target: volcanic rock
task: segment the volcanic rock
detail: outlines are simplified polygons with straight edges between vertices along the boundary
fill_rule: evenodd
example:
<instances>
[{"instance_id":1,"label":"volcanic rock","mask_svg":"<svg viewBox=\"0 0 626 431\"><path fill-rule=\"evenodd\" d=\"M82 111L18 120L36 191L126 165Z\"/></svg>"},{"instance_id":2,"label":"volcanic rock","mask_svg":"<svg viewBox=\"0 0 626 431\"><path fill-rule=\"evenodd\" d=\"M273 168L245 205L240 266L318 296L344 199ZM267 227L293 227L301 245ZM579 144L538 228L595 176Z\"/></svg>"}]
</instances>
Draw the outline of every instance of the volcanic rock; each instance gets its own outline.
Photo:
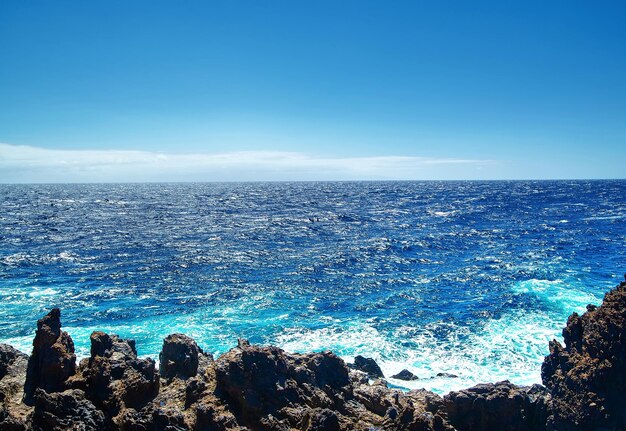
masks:
<instances>
[{"instance_id":1,"label":"volcanic rock","mask_svg":"<svg viewBox=\"0 0 626 431\"><path fill-rule=\"evenodd\" d=\"M367 358L359 355L355 357L353 367L355 369L366 373L371 379L384 378L384 374L376 362L373 358Z\"/></svg>"},{"instance_id":2,"label":"volcanic rock","mask_svg":"<svg viewBox=\"0 0 626 431\"><path fill-rule=\"evenodd\" d=\"M454 374L450 373L442 372L440 372L436 374L436 377L451 378L458 378L458 376Z\"/></svg>"},{"instance_id":3,"label":"volcanic rock","mask_svg":"<svg viewBox=\"0 0 626 431\"><path fill-rule=\"evenodd\" d=\"M603 303L600 307L589 306L582 317L575 313L570 316L563 332L565 347L555 340L550 343L550 354L545 359L541 369L543 382L551 391L553 396L552 407L552 414L548 421L550 429L561 430L626 429L626 398L623 394L626 390L626 281L605 295Z\"/></svg>"},{"instance_id":4,"label":"volcanic rock","mask_svg":"<svg viewBox=\"0 0 626 431\"><path fill-rule=\"evenodd\" d=\"M460 431L487 431L494 430L527 431L544 430L548 413L549 393L545 388L539 385L534 385L530 387L521 387L514 385L507 381L491 384L480 384L466 390L451 392L444 396L445 407L450 423Z\"/></svg>"},{"instance_id":5,"label":"volcanic rock","mask_svg":"<svg viewBox=\"0 0 626 431\"><path fill-rule=\"evenodd\" d=\"M407 381L411 381L418 380L420 379L408 370L407 369L403 369L403 370L396 374L390 377L397 379Z\"/></svg>"},{"instance_id":6,"label":"volcanic rock","mask_svg":"<svg viewBox=\"0 0 626 431\"><path fill-rule=\"evenodd\" d=\"M182 334L171 334L164 339L162 350L159 356L160 362L160 376L169 379L176 377L184 379L195 376L198 372L199 356L202 352L193 339Z\"/></svg>"},{"instance_id":7,"label":"volcanic rock","mask_svg":"<svg viewBox=\"0 0 626 431\"><path fill-rule=\"evenodd\" d=\"M82 361L78 374L67 383L73 387L82 389L98 408L102 409L108 419L118 422L122 419L117 417L125 408L141 409L157 396L159 390L160 382L154 360L138 358L134 341L121 339L116 335L109 335L102 332L94 332L91 336L91 357L86 361Z\"/></svg>"},{"instance_id":8,"label":"volcanic rock","mask_svg":"<svg viewBox=\"0 0 626 431\"><path fill-rule=\"evenodd\" d=\"M4 344L0 344L0 403L5 402L17 402L21 399L23 392L23 386L25 378L28 360L28 356L9 345Z\"/></svg>"},{"instance_id":9,"label":"volcanic rock","mask_svg":"<svg viewBox=\"0 0 626 431\"><path fill-rule=\"evenodd\" d=\"M28 359L27 355L8 345L0 344L0 430L15 431L26 430L26 425L25 420L31 409L21 403L23 396L23 389L26 373Z\"/></svg>"},{"instance_id":10,"label":"volcanic rock","mask_svg":"<svg viewBox=\"0 0 626 431\"><path fill-rule=\"evenodd\" d=\"M201 350L191 338L176 333L166 337L160 358L163 364L160 377L153 360L138 358L134 342L100 332L91 334L91 357L82 360L77 372L72 375L73 347L70 337L60 330L60 313L56 309L39 321L31 358L8 346L0 345L0 431L85 430L126 431L189 430L226 431L367 431L481 431L485 430L542 431L626 430L626 400L621 396L626 386L626 282L606 295L602 307L589 306L585 315L571 315L563 332L565 346L553 340L542 368L544 386L519 387L506 381L479 385L441 397L426 390L402 391L388 387L375 361L361 357L354 358L360 371L350 370L342 360L331 353L290 354L276 347L252 345L244 340L215 361ZM22 383L30 390L29 406L22 402Z\"/></svg>"},{"instance_id":11,"label":"volcanic rock","mask_svg":"<svg viewBox=\"0 0 626 431\"><path fill-rule=\"evenodd\" d=\"M24 399L27 404L32 404L34 392L38 387L48 392L57 392L65 389L65 381L76 372L76 357L74 353L74 345L70 335L61 330L60 312L59 308L54 308L45 316L37 322L37 329L33 344L33 350L28 362L24 392Z\"/></svg>"},{"instance_id":12,"label":"volcanic rock","mask_svg":"<svg viewBox=\"0 0 626 431\"><path fill-rule=\"evenodd\" d=\"M239 419L254 426L261 426L259 418L271 416L279 420L287 420L290 416L281 410L292 405L297 405L315 408L337 408L344 401L344 397L349 390L350 380L347 367L341 359L329 352L306 355L288 354L276 347L262 347L240 342L239 347L230 350L215 361L215 370L218 395L223 395Z\"/></svg>"},{"instance_id":13,"label":"volcanic rock","mask_svg":"<svg viewBox=\"0 0 626 431\"><path fill-rule=\"evenodd\" d=\"M63 392L53 393L50 394L38 388L34 396L35 404L35 408L32 417L32 427L33 431L61 431L70 430L99 431L104 429L105 425L105 415L93 405L90 401L85 398L85 393L80 390L67 390Z\"/></svg>"}]
</instances>

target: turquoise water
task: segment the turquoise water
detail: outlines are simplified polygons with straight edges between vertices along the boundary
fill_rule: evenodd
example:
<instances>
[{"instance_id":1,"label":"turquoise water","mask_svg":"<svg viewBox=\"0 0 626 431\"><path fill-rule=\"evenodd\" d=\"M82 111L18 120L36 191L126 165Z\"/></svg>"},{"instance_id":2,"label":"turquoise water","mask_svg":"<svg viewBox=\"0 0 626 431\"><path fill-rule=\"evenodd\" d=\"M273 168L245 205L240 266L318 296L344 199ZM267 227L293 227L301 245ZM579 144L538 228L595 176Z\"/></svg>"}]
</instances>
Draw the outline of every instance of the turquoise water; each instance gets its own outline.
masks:
<instances>
[{"instance_id":1,"label":"turquoise water","mask_svg":"<svg viewBox=\"0 0 626 431\"><path fill-rule=\"evenodd\" d=\"M584 311L586 303L600 303L604 293L620 281L626 265L626 181L529 181L521 182L381 182L56 185L0 185L0 339L29 353L37 319L54 306L61 307L64 327L73 337L79 357L89 355L89 333L99 329L136 339L139 353L157 358L164 336L179 331L194 337L203 349L218 355L236 344L237 337L278 345L290 351L332 350L348 359L357 354L374 357L388 376L406 367L421 379L414 382L389 381L405 388L425 387L441 393L478 383L508 378L519 385L540 382L539 367L550 339L558 337L569 313ZM458 378L430 378L441 372L457 374Z\"/></svg>"}]
</instances>

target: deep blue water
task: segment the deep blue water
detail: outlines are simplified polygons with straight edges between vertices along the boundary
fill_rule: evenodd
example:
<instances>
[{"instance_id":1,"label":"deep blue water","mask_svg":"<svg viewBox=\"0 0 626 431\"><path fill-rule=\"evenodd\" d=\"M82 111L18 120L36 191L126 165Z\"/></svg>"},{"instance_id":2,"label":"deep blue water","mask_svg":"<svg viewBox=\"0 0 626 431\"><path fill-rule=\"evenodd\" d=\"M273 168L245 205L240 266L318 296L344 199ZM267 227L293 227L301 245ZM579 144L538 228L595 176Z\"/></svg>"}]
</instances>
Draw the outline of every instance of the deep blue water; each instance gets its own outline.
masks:
<instances>
[{"instance_id":1,"label":"deep blue water","mask_svg":"<svg viewBox=\"0 0 626 431\"><path fill-rule=\"evenodd\" d=\"M0 342L8 342L29 353L36 320L54 306L61 307L64 327L73 337L79 355L88 355L90 331L105 330L136 339L140 354L157 357L164 336L179 331L194 337L204 349L217 355L235 345L239 336L257 343L272 343L293 351L330 349L345 357L361 354L378 359L387 375L408 368L423 379L404 387L425 387L441 392L479 382L508 378L519 384L539 382L539 367L549 339L558 337L568 315L590 303L599 303L604 293L618 283L626 269L626 181L532 181L524 182L397 182L71 185L0 185ZM460 378L428 378L440 372L456 373Z\"/></svg>"}]
</instances>

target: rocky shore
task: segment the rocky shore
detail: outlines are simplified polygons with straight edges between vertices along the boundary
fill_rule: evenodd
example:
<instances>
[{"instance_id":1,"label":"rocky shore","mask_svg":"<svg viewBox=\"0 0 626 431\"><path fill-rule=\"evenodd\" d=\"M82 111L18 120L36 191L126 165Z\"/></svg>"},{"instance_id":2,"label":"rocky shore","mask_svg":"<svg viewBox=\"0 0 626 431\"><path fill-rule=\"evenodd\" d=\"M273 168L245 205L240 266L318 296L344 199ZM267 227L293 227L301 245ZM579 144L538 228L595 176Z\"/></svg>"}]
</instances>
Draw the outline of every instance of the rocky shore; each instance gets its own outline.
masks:
<instances>
[{"instance_id":1,"label":"rocky shore","mask_svg":"<svg viewBox=\"0 0 626 431\"><path fill-rule=\"evenodd\" d=\"M28 356L7 345L0 345L0 430L121 430L128 431L171 430L277 430L333 431L338 430L429 430L433 431L498 430L520 431L541 430L626 430L626 316L626 281L606 294L601 307L589 306L584 315L571 314L563 333L565 346L553 340L541 369L544 386L519 387L507 381L485 384L440 396L424 390L403 391L388 388L379 367L369 358L357 357L354 364L347 364L331 352L300 354L288 353L276 347L252 345L242 339L235 348L216 359L199 348L193 339L181 334L172 334L164 339L158 370L154 360L138 358L134 341L99 332L91 334L91 355L77 364L72 338L61 329L61 312L55 309L38 321L32 354ZM402 374L408 379L414 378L409 372Z\"/></svg>"}]
</instances>

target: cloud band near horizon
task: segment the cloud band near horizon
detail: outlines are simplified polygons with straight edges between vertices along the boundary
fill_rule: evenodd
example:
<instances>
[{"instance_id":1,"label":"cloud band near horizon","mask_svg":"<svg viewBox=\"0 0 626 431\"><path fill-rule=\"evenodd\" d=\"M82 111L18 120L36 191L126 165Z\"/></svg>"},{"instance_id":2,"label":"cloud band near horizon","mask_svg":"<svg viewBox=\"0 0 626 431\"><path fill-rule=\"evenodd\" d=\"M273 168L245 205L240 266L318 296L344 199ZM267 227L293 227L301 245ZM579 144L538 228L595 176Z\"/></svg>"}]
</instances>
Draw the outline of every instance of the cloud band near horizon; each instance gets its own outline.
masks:
<instances>
[{"instance_id":1,"label":"cloud band near horizon","mask_svg":"<svg viewBox=\"0 0 626 431\"><path fill-rule=\"evenodd\" d=\"M112 182L191 181L278 181L317 180L391 180L468 179L477 178L481 168L496 162L489 160L480 160L456 158L440 158L405 156L341 157L327 157L296 152L264 151L246 151L215 153L173 153L126 150L64 150L0 143L0 183Z\"/></svg>"}]
</instances>

